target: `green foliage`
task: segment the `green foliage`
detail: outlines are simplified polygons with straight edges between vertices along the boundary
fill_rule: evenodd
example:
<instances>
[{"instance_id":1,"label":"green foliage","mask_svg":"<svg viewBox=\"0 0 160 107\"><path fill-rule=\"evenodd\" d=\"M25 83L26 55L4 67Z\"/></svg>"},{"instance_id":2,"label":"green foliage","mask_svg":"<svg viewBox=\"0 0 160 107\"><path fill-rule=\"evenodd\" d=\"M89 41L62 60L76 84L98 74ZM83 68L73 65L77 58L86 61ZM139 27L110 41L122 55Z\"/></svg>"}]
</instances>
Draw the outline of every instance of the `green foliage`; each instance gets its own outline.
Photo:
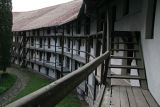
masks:
<instances>
[{"instance_id":1,"label":"green foliage","mask_svg":"<svg viewBox=\"0 0 160 107\"><path fill-rule=\"evenodd\" d=\"M1 68L4 72L6 70L6 66L7 68L10 64L10 55L11 43L12 27L12 14L11 9L12 11L12 5L11 0L0 0L0 70Z\"/></svg>"},{"instance_id":2,"label":"green foliage","mask_svg":"<svg viewBox=\"0 0 160 107\"><path fill-rule=\"evenodd\" d=\"M1 75L0 84L0 94L4 93L6 91L10 88L12 87L15 82L17 78L15 74L9 73L5 74L4 76L4 74L0 74Z\"/></svg>"},{"instance_id":3,"label":"green foliage","mask_svg":"<svg viewBox=\"0 0 160 107\"><path fill-rule=\"evenodd\" d=\"M81 107L81 104L79 99L75 96L71 94L69 95L63 99L60 103L55 106L57 107Z\"/></svg>"},{"instance_id":4,"label":"green foliage","mask_svg":"<svg viewBox=\"0 0 160 107\"><path fill-rule=\"evenodd\" d=\"M22 98L22 97L27 95L43 87L51 83L52 81L41 77L37 75L36 74L24 69L19 69L18 67L19 71L27 73L29 76L29 80L25 89L23 90L13 99L12 100L10 103L20 98ZM75 97L77 96L75 96L71 94L69 95L63 99L60 103L55 106L57 107L81 107L80 101Z\"/></svg>"}]
</instances>

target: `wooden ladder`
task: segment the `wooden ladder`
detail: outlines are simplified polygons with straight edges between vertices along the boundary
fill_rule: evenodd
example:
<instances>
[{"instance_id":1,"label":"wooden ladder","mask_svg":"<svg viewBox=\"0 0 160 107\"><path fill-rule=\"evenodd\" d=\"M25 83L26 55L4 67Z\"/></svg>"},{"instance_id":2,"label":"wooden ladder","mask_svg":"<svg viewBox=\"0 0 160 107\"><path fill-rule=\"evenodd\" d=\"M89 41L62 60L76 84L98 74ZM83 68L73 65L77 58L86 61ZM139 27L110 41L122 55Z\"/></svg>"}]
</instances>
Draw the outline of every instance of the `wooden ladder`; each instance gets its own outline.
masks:
<instances>
[{"instance_id":1,"label":"wooden ladder","mask_svg":"<svg viewBox=\"0 0 160 107\"><path fill-rule=\"evenodd\" d=\"M145 69L143 58L142 50L141 45L141 41L139 32L114 32L111 37L110 44L110 49L111 53L110 55L110 59L107 76L108 83L111 84L111 79L122 79L131 80L129 79L135 80L139 80L140 86L141 88L145 89L149 88L147 86L147 82L146 78ZM133 69L136 69L137 74L135 75L131 74L131 70ZM117 74L115 69L119 69L121 73ZM134 60L134 64L133 66L133 62Z\"/></svg>"}]
</instances>

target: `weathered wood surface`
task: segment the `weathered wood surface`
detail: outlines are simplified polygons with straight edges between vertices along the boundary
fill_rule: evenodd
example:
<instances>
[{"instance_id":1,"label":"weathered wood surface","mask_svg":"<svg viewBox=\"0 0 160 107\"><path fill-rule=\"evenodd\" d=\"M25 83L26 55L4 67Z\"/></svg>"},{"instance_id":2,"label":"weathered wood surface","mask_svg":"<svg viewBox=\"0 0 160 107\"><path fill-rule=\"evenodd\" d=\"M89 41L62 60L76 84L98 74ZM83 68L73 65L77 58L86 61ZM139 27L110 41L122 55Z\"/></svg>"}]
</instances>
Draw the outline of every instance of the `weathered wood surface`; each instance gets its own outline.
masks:
<instances>
[{"instance_id":1,"label":"weathered wood surface","mask_svg":"<svg viewBox=\"0 0 160 107\"><path fill-rule=\"evenodd\" d=\"M105 87L106 86L102 85L101 88L100 92L99 92L95 102L94 107L99 107L101 103L104 93ZM107 92L107 94L108 94L108 93ZM105 93L105 95L106 95L106 94Z\"/></svg>"},{"instance_id":2,"label":"weathered wood surface","mask_svg":"<svg viewBox=\"0 0 160 107\"><path fill-rule=\"evenodd\" d=\"M129 102L128 97L126 93L126 88L124 87L120 87L120 97L121 107L129 107Z\"/></svg>"},{"instance_id":3,"label":"weathered wood surface","mask_svg":"<svg viewBox=\"0 0 160 107\"><path fill-rule=\"evenodd\" d=\"M101 107L109 107L110 106L110 102L111 90L108 88L106 88L104 92L103 99L101 99L102 101ZM98 107L99 107L99 106L98 105Z\"/></svg>"},{"instance_id":4,"label":"weathered wood surface","mask_svg":"<svg viewBox=\"0 0 160 107\"><path fill-rule=\"evenodd\" d=\"M120 87L119 86L117 87L112 87L112 92L111 103L112 101L111 106L114 107L120 107Z\"/></svg>"},{"instance_id":5,"label":"weathered wood surface","mask_svg":"<svg viewBox=\"0 0 160 107\"><path fill-rule=\"evenodd\" d=\"M127 87L128 98L130 103L130 107L137 107L136 101L131 87Z\"/></svg>"},{"instance_id":6,"label":"weathered wood surface","mask_svg":"<svg viewBox=\"0 0 160 107\"><path fill-rule=\"evenodd\" d=\"M105 61L103 60L109 59L109 52L106 52L100 56L96 58L79 69L71 73L56 81L34 92L12 103L6 106L9 107L26 107L30 106L35 107L41 106L41 107L45 106L46 107L50 107L55 105L60 101L68 94L74 89L83 81L89 76L89 74L93 72L97 67L99 65Z\"/></svg>"},{"instance_id":7,"label":"weathered wood surface","mask_svg":"<svg viewBox=\"0 0 160 107\"><path fill-rule=\"evenodd\" d=\"M150 107L160 107L155 101L152 97L151 93L148 92L148 90L142 90L144 96L148 103Z\"/></svg>"},{"instance_id":8,"label":"weathered wood surface","mask_svg":"<svg viewBox=\"0 0 160 107\"><path fill-rule=\"evenodd\" d=\"M108 91L105 91L104 95L107 95L107 96L104 96L102 100L101 107L160 107L154 99L150 93L149 90L145 90L139 87L123 86L112 86L111 89L111 95L108 96L108 95ZM106 100L103 99L108 99Z\"/></svg>"}]
</instances>

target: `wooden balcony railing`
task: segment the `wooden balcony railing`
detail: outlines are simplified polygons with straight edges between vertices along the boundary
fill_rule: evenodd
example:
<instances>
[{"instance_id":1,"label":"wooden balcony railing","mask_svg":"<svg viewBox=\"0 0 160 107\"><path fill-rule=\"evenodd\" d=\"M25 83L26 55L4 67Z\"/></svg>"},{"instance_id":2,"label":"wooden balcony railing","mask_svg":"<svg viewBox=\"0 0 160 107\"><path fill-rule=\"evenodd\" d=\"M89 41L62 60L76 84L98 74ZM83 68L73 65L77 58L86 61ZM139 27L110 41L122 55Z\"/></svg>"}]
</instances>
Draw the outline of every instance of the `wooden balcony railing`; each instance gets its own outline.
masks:
<instances>
[{"instance_id":1,"label":"wooden balcony railing","mask_svg":"<svg viewBox=\"0 0 160 107\"><path fill-rule=\"evenodd\" d=\"M70 73L62 78L40 89L18 100L6 106L9 107L41 107L45 106L46 107L50 107L56 105L60 101L68 94L87 78L100 64L102 64L106 65L107 64L103 64L107 61L109 61L109 53L108 51L106 52L100 56L96 58L90 62L86 64L77 70L71 73ZM107 72L107 70L104 71ZM105 78L107 77L102 77Z\"/></svg>"}]
</instances>

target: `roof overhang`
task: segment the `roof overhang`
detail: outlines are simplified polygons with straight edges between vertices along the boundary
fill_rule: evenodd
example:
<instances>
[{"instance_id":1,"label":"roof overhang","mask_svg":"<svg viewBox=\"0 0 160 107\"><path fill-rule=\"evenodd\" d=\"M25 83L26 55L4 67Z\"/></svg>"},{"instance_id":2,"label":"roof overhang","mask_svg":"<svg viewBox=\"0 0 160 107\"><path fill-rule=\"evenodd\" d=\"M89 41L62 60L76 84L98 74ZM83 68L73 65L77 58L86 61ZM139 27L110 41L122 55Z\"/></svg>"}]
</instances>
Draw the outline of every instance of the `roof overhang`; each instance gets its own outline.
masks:
<instances>
[{"instance_id":1,"label":"roof overhang","mask_svg":"<svg viewBox=\"0 0 160 107\"><path fill-rule=\"evenodd\" d=\"M102 6L107 6L107 4L108 4L110 0L84 0L85 6L85 8L84 13L90 16L93 16L93 18L95 14L96 15L97 10Z\"/></svg>"}]
</instances>

